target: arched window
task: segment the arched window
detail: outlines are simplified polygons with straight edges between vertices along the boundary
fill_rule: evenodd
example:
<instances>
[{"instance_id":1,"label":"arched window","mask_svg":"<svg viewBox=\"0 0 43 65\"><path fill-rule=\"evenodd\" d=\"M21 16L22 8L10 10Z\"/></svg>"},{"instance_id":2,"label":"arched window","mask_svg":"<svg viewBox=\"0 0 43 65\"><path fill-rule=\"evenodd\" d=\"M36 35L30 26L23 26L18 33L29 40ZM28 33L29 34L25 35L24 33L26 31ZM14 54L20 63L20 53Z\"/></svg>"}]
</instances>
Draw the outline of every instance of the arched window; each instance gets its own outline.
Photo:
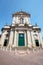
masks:
<instances>
[{"instance_id":1,"label":"arched window","mask_svg":"<svg viewBox=\"0 0 43 65\"><path fill-rule=\"evenodd\" d=\"M20 18L20 23L23 24L23 18Z\"/></svg>"}]
</instances>

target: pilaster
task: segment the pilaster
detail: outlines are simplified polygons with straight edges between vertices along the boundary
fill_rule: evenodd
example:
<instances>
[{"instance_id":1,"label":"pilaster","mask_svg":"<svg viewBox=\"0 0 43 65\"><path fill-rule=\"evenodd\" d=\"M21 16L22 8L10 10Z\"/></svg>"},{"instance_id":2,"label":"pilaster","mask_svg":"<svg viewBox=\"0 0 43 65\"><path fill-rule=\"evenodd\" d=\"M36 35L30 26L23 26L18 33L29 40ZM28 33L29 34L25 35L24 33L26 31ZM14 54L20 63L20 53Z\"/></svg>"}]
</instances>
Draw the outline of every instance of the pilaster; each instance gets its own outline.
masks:
<instances>
[{"instance_id":1,"label":"pilaster","mask_svg":"<svg viewBox=\"0 0 43 65\"><path fill-rule=\"evenodd\" d=\"M14 47L17 47L17 31L15 29L15 33L14 42Z\"/></svg>"},{"instance_id":2,"label":"pilaster","mask_svg":"<svg viewBox=\"0 0 43 65\"><path fill-rule=\"evenodd\" d=\"M6 38L7 31L6 31L2 33L2 35L0 43L2 46L3 48L4 42Z\"/></svg>"},{"instance_id":3,"label":"pilaster","mask_svg":"<svg viewBox=\"0 0 43 65\"><path fill-rule=\"evenodd\" d=\"M25 44L25 48L27 46L26 37L26 32L24 32Z\"/></svg>"},{"instance_id":4,"label":"pilaster","mask_svg":"<svg viewBox=\"0 0 43 65\"><path fill-rule=\"evenodd\" d=\"M42 39L40 33L38 34L39 36L39 43L42 48L43 48L43 44Z\"/></svg>"},{"instance_id":5,"label":"pilaster","mask_svg":"<svg viewBox=\"0 0 43 65\"><path fill-rule=\"evenodd\" d=\"M11 30L9 40L9 45L11 46L13 43L13 34L14 36L13 30Z\"/></svg>"},{"instance_id":6,"label":"pilaster","mask_svg":"<svg viewBox=\"0 0 43 65\"><path fill-rule=\"evenodd\" d=\"M31 39L29 30L28 29L27 34L28 43L28 47L32 48L31 47L32 43L31 45Z\"/></svg>"},{"instance_id":7,"label":"pilaster","mask_svg":"<svg viewBox=\"0 0 43 65\"><path fill-rule=\"evenodd\" d=\"M32 40L31 38L32 42L32 46L33 48L36 47L35 40L33 35L33 31L31 31L31 36Z\"/></svg>"}]
</instances>

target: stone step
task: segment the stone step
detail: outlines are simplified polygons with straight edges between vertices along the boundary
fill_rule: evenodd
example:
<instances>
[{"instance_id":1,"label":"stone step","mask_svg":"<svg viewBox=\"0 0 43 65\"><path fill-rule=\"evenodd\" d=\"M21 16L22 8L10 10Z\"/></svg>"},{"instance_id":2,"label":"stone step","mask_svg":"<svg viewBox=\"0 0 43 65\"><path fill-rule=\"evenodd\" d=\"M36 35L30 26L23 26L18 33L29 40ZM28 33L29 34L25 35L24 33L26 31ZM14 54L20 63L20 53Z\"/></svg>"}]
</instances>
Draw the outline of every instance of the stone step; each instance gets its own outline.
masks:
<instances>
[{"instance_id":1,"label":"stone step","mask_svg":"<svg viewBox=\"0 0 43 65\"><path fill-rule=\"evenodd\" d=\"M21 50L28 50L26 49L32 50L32 48L24 47L13 47L12 50L16 50L14 49Z\"/></svg>"}]
</instances>

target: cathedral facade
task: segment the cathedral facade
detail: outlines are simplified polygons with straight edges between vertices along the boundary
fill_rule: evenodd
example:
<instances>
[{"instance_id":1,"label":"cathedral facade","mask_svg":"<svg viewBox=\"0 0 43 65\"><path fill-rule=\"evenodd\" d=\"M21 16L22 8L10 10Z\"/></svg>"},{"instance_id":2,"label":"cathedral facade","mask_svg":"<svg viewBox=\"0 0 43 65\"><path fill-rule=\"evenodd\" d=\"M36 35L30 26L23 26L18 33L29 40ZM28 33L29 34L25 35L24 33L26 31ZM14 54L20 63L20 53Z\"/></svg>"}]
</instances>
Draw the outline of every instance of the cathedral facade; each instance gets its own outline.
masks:
<instances>
[{"instance_id":1,"label":"cathedral facade","mask_svg":"<svg viewBox=\"0 0 43 65\"><path fill-rule=\"evenodd\" d=\"M12 25L5 25L2 29L2 34L0 36L0 48L9 48L13 49L14 48L20 48L18 47L22 48L21 47L34 48L39 47L43 47L42 38L40 34L41 30L38 26L37 24L33 25L31 25L30 20L30 14L26 12L21 11L14 13L12 16Z\"/></svg>"}]
</instances>

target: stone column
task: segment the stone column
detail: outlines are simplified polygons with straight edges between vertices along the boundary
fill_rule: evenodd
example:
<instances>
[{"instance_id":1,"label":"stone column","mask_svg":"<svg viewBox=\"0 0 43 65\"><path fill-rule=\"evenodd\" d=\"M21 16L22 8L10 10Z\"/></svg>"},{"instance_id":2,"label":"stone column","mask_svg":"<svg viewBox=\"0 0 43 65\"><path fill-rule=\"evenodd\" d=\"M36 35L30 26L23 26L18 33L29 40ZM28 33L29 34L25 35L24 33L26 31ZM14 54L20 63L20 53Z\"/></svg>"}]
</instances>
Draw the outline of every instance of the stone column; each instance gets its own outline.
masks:
<instances>
[{"instance_id":1,"label":"stone column","mask_svg":"<svg viewBox=\"0 0 43 65\"><path fill-rule=\"evenodd\" d=\"M14 42L14 47L17 47L17 39L18 41L17 36L17 31L15 29L15 33Z\"/></svg>"},{"instance_id":2,"label":"stone column","mask_svg":"<svg viewBox=\"0 0 43 65\"><path fill-rule=\"evenodd\" d=\"M36 47L35 42L34 36L33 35L33 31L31 31L31 35L32 41L32 46L33 48Z\"/></svg>"},{"instance_id":3,"label":"stone column","mask_svg":"<svg viewBox=\"0 0 43 65\"><path fill-rule=\"evenodd\" d=\"M16 47L18 47L18 31L16 34L16 44L17 42Z\"/></svg>"},{"instance_id":4,"label":"stone column","mask_svg":"<svg viewBox=\"0 0 43 65\"><path fill-rule=\"evenodd\" d=\"M11 30L9 39L9 43L8 46L11 46L13 43L13 36L14 34L12 30Z\"/></svg>"},{"instance_id":5,"label":"stone column","mask_svg":"<svg viewBox=\"0 0 43 65\"><path fill-rule=\"evenodd\" d=\"M2 35L0 43L2 46L3 47L5 39L6 39L6 35L7 31L6 30L3 34L2 32Z\"/></svg>"},{"instance_id":6,"label":"stone column","mask_svg":"<svg viewBox=\"0 0 43 65\"><path fill-rule=\"evenodd\" d=\"M30 33L31 32L27 31L27 35L28 43L28 47L32 48L31 47L31 40Z\"/></svg>"},{"instance_id":7,"label":"stone column","mask_svg":"<svg viewBox=\"0 0 43 65\"><path fill-rule=\"evenodd\" d=\"M42 39L40 33L38 34L39 38L39 44L43 49L43 44Z\"/></svg>"},{"instance_id":8,"label":"stone column","mask_svg":"<svg viewBox=\"0 0 43 65\"><path fill-rule=\"evenodd\" d=\"M26 32L24 32L25 44L25 48L27 46L26 37Z\"/></svg>"}]
</instances>

